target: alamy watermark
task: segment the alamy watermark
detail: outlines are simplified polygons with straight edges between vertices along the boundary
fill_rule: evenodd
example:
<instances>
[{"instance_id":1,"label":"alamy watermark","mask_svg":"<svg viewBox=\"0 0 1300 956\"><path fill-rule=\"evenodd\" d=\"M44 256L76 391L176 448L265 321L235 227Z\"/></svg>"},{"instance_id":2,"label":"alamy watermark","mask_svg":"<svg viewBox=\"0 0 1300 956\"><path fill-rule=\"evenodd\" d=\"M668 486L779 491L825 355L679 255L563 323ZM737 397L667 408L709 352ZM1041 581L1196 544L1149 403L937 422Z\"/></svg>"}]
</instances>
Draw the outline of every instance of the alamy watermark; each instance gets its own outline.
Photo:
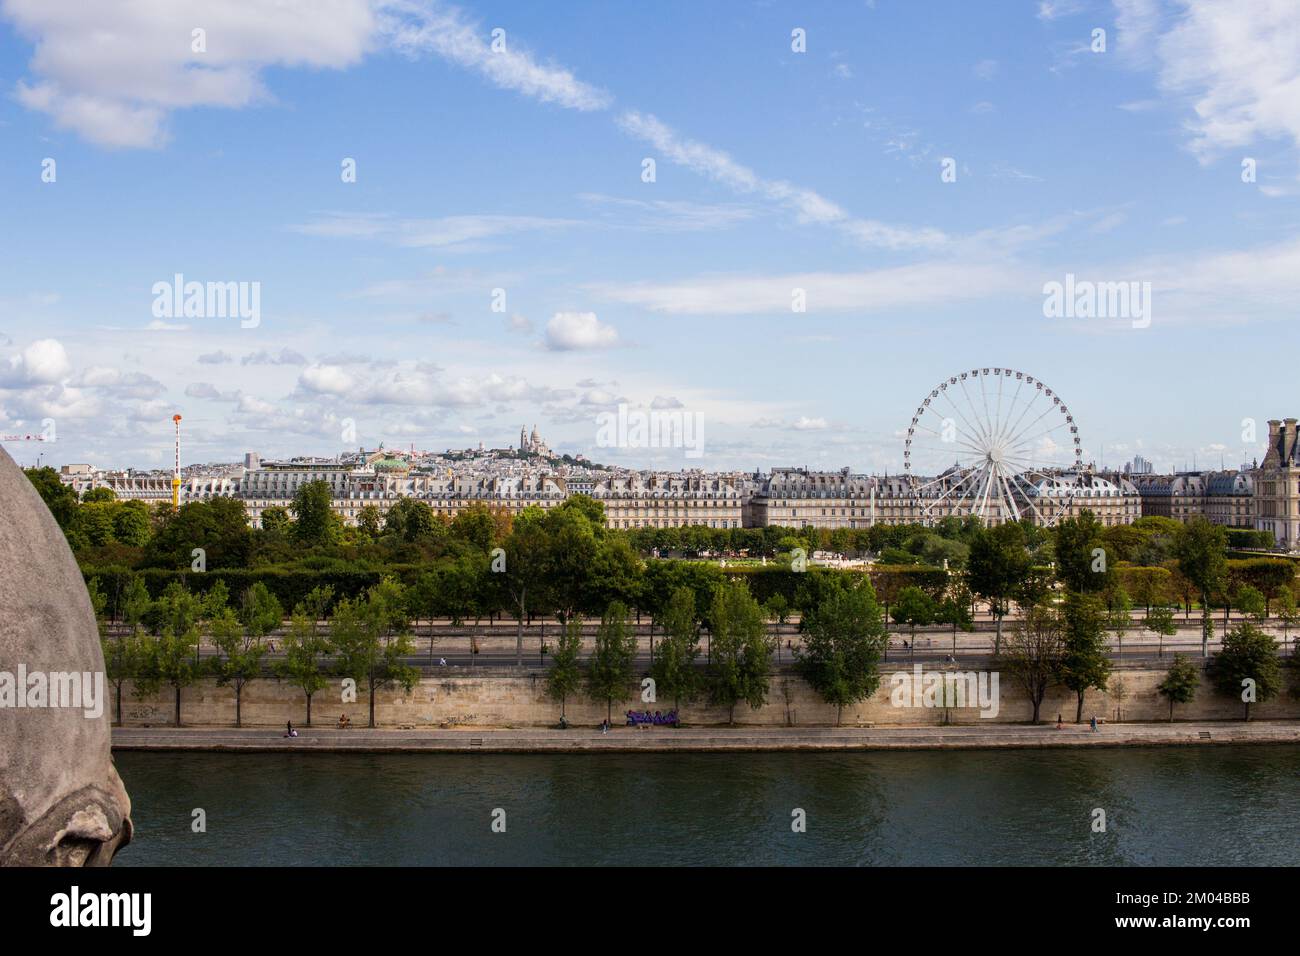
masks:
<instances>
[{"instance_id":1,"label":"alamy watermark","mask_svg":"<svg viewBox=\"0 0 1300 956\"><path fill-rule=\"evenodd\" d=\"M981 718L990 719L997 717L1000 707L999 672L979 671L952 672L946 671L925 671L920 663L913 665L912 672L898 671L890 676L891 691L890 698L893 707L959 708L979 708Z\"/></svg>"},{"instance_id":2,"label":"alamy watermark","mask_svg":"<svg viewBox=\"0 0 1300 956\"><path fill-rule=\"evenodd\" d=\"M1147 328L1151 325L1152 307L1151 283L1147 281L1095 282L1088 280L1077 280L1073 273L1067 273L1064 283L1053 281L1045 283L1042 290L1044 296L1043 313L1046 318L1096 318L1131 319L1133 328Z\"/></svg>"},{"instance_id":3,"label":"alamy watermark","mask_svg":"<svg viewBox=\"0 0 1300 956\"><path fill-rule=\"evenodd\" d=\"M260 325L260 281L206 282L186 281L182 273L175 273L172 282L159 281L153 284L151 291L154 297L152 313L156 319L183 318L240 318L241 328L254 328Z\"/></svg>"},{"instance_id":4,"label":"alamy watermark","mask_svg":"<svg viewBox=\"0 0 1300 956\"><path fill-rule=\"evenodd\" d=\"M620 403L617 412L604 412L597 416L596 446L603 448L682 448L686 458L699 458L703 453L703 422L700 414L677 409L629 410L628 404Z\"/></svg>"},{"instance_id":5,"label":"alamy watermark","mask_svg":"<svg viewBox=\"0 0 1300 956\"><path fill-rule=\"evenodd\" d=\"M26 664L19 664L16 673L0 669L0 708L17 709L35 709L56 708L81 709L86 719L98 719L103 713L105 674L101 672L62 672L28 671Z\"/></svg>"}]
</instances>

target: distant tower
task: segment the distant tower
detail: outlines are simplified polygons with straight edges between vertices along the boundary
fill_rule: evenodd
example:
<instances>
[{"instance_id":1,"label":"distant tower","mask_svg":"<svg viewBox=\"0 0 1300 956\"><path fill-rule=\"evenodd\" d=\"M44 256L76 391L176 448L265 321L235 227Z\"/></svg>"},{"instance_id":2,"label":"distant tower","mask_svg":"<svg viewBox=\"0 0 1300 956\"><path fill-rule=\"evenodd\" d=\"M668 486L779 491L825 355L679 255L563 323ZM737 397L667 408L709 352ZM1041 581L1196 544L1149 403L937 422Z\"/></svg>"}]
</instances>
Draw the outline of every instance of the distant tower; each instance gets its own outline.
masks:
<instances>
[{"instance_id":1,"label":"distant tower","mask_svg":"<svg viewBox=\"0 0 1300 956\"><path fill-rule=\"evenodd\" d=\"M173 510L178 509L179 493L181 483L180 460L180 423L183 417L179 414L174 414L173 419L175 431L175 450L174 471L172 481L172 502Z\"/></svg>"}]
</instances>

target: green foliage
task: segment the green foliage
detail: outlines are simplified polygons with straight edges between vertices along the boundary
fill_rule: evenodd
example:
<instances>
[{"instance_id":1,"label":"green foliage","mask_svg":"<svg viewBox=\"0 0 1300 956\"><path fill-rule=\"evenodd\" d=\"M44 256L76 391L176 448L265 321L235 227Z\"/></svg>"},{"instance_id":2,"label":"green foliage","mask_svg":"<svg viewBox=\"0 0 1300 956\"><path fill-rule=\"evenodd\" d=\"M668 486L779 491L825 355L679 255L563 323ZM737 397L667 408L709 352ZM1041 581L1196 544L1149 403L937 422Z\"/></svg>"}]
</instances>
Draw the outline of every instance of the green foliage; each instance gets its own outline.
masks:
<instances>
[{"instance_id":1,"label":"green foliage","mask_svg":"<svg viewBox=\"0 0 1300 956\"><path fill-rule=\"evenodd\" d=\"M339 539L342 525L341 520L332 508L333 494L329 483L321 480L304 483L297 488L289 508L295 519L292 529L293 538L300 546L309 548L333 545Z\"/></svg>"},{"instance_id":2,"label":"green foliage","mask_svg":"<svg viewBox=\"0 0 1300 956\"><path fill-rule=\"evenodd\" d=\"M158 525L145 549L144 564L151 567L189 570L191 566L193 548L205 549L207 569L246 566L251 552L252 536L243 502L232 498L215 498L210 500L185 503L175 512L168 508L154 512Z\"/></svg>"},{"instance_id":3,"label":"green foliage","mask_svg":"<svg viewBox=\"0 0 1300 956\"><path fill-rule=\"evenodd\" d=\"M378 689L400 686L409 693L418 678L418 671L401 660L415 651L409 632L409 613L404 591L396 581L385 577L360 600L344 598L336 603L331 624L331 637L336 653L337 674L367 684L369 696L369 727L375 727L375 696Z\"/></svg>"},{"instance_id":4,"label":"green foliage","mask_svg":"<svg viewBox=\"0 0 1300 956\"><path fill-rule=\"evenodd\" d=\"M734 723L734 708L738 702L746 702L753 708L762 707L769 689L771 648L767 640L762 610L741 581L732 581L715 592L708 617L711 634L710 653L711 661L708 671L708 690L712 703L728 707L729 723Z\"/></svg>"},{"instance_id":5,"label":"green foliage","mask_svg":"<svg viewBox=\"0 0 1300 956\"><path fill-rule=\"evenodd\" d=\"M330 601L328 591L313 591L314 601L305 601L295 609L282 643L285 656L274 665L278 677L295 685L303 691L306 702L306 725L311 727L311 707L313 695L327 686L326 658L334 650L330 639L319 630L318 622L324 615L324 610Z\"/></svg>"},{"instance_id":6,"label":"green foliage","mask_svg":"<svg viewBox=\"0 0 1300 956\"><path fill-rule=\"evenodd\" d=\"M681 701L693 701L699 692L699 674L695 666L699 653L699 628L695 594L690 588L683 586L674 590L667 607L663 610L661 620L665 635L660 642L650 672L656 687L656 695L674 700L674 710L680 710Z\"/></svg>"},{"instance_id":7,"label":"green foliage","mask_svg":"<svg viewBox=\"0 0 1300 956\"><path fill-rule=\"evenodd\" d=\"M1249 707L1252 702L1264 703L1282 690L1282 673L1275 640L1253 624L1243 623L1230 631L1224 638L1221 651L1210 659L1208 672L1217 692L1224 696L1242 700L1245 707L1243 718L1249 720ZM1254 701L1250 700L1248 682L1253 688Z\"/></svg>"},{"instance_id":8,"label":"green foliage","mask_svg":"<svg viewBox=\"0 0 1300 956\"><path fill-rule=\"evenodd\" d=\"M183 632L175 632L166 627L159 635L140 638L140 664L135 678L133 692L139 698L156 695L163 685L171 687L175 694L175 725L181 727L181 690L192 683L198 678L198 667L195 662L195 653L199 636L197 629L193 627Z\"/></svg>"},{"instance_id":9,"label":"green foliage","mask_svg":"<svg viewBox=\"0 0 1300 956\"><path fill-rule=\"evenodd\" d=\"M26 475L63 531L67 534L72 526L78 503L76 492L60 480L58 472L54 468L47 467L23 469Z\"/></svg>"},{"instance_id":10,"label":"green foliage","mask_svg":"<svg viewBox=\"0 0 1300 956\"><path fill-rule=\"evenodd\" d=\"M607 705L607 718L612 718L612 701L625 699L634 677L634 666L636 651L636 639L628 627L626 606L614 601L606 611L596 637L595 646L588 662L587 679L587 692L592 701L604 701Z\"/></svg>"},{"instance_id":11,"label":"green foliage","mask_svg":"<svg viewBox=\"0 0 1300 956\"><path fill-rule=\"evenodd\" d=\"M566 719L565 705L568 698L576 694L581 689L582 675L580 661L582 645L582 619L575 617L565 623L552 651L552 663L546 679L546 692L549 698L558 702L561 709L561 720Z\"/></svg>"},{"instance_id":12,"label":"green foliage","mask_svg":"<svg viewBox=\"0 0 1300 956\"><path fill-rule=\"evenodd\" d=\"M281 604L270 592L264 583L258 581L242 593L238 615L238 620L254 637L261 637L270 633L280 625L283 619L283 610Z\"/></svg>"},{"instance_id":13,"label":"green foliage","mask_svg":"<svg viewBox=\"0 0 1300 956\"><path fill-rule=\"evenodd\" d=\"M885 640L882 612L869 582L864 581L857 587L838 591L823 605L811 611L806 620L803 646L796 652L797 670L822 699L837 708L837 725L842 718L843 708L868 698L877 691L880 680L878 666ZM911 589L925 602L931 602L919 589Z\"/></svg>"},{"instance_id":14,"label":"green foliage","mask_svg":"<svg viewBox=\"0 0 1300 956\"><path fill-rule=\"evenodd\" d=\"M1057 681L1077 694L1076 722L1081 721L1086 691L1091 688L1102 689L1106 687L1112 667L1105 644L1106 612L1099 598L1090 594L1071 593L1067 595L1062 608L1062 622L1064 630L1064 647L1058 666Z\"/></svg>"},{"instance_id":15,"label":"green foliage","mask_svg":"<svg viewBox=\"0 0 1300 956\"><path fill-rule=\"evenodd\" d=\"M1064 655L1066 634L1062 612L1052 604L1030 606L1015 624L998 656L999 666L1022 686L1033 707L1032 718L1034 723L1039 722L1041 703L1047 691L1056 680L1060 670L1060 663Z\"/></svg>"},{"instance_id":16,"label":"green foliage","mask_svg":"<svg viewBox=\"0 0 1300 956\"><path fill-rule=\"evenodd\" d=\"M209 666L219 685L232 685L236 693L236 727L242 726L242 690L247 683L260 675L261 662L266 650L251 627L247 629L243 628L234 612L228 608L223 608L209 622L211 640L217 651L216 655L209 659Z\"/></svg>"},{"instance_id":17,"label":"green foliage","mask_svg":"<svg viewBox=\"0 0 1300 956\"><path fill-rule=\"evenodd\" d=\"M1176 654L1166 675L1157 688L1159 694L1169 701L1170 719L1172 723L1174 705L1190 703L1194 700L1200 681L1200 669L1182 654Z\"/></svg>"},{"instance_id":18,"label":"green foliage","mask_svg":"<svg viewBox=\"0 0 1300 956\"><path fill-rule=\"evenodd\" d=\"M1114 580L1114 565L1119 558L1106 552L1103 526L1091 511L1084 510L1078 516L1061 520L1055 529L1054 548L1057 578L1068 591L1079 593L1099 593L1111 587Z\"/></svg>"}]
</instances>

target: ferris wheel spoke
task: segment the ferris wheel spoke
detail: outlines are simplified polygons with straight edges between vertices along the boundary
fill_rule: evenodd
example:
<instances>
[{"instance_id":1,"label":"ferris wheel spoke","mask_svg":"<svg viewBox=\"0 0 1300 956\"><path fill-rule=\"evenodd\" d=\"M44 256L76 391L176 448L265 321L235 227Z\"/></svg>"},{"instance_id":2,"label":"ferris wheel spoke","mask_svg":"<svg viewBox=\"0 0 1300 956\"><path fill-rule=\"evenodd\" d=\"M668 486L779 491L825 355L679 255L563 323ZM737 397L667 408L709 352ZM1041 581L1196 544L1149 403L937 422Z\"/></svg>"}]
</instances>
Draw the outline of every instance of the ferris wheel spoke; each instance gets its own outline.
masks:
<instances>
[{"instance_id":1,"label":"ferris wheel spoke","mask_svg":"<svg viewBox=\"0 0 1300 956\"><path fill-rule=\"evenodd\" d=\"M1025 439L1012 448L1014 450L1023 448L1042 438L1049 436L1063 427L1063 424L1058 424ZM1025 450L1032 452L1032 446Z\"/></svg>"},{"instance_id":2,"label":"ferris wheel spoke","mask_svg":"<svg viewBox=\"0 0 1300 956\"><path fill-rule=\"evenodd\" d=\"M945 397L949 404L961 419L966 426L982 444L988 439L973 425L969 421L949 395L946 390L941 390L941 394ZM965 392L964 382L962 385L963 392ZM969 395L967 399L969 404Z\"/></svg>"},{"instance_id":3,"label":"ferris wheel spoke","mask_svg":"<svg viewBox=\"0 0 1300 956\"><path fill-rule=\"evenodd\" d=\"M978 418L976 410L976 406L967 388L964 380L959 380L959 384L961 388L967 404L971 410L972 416ZM981 440L988 442L991 436L981 429L980 432Z\"/></svg>"},{"instance_id":4,"label":"ferris wheel spoke","mask_svg":"<svg viewBox=\"0 0 1300 956\"><path fill-rule=\"evenodd\" d=\"M1006 474L1000 474L1003 489L1006 495L1007 503L1016 521L1020 520L1020 510L1016 503L1015 496L1012 491Z\"/></svg>"},{"instance_id":5,"label":"ferris wheel spoke","mask_svg":"<svg viewBox=\"0 0 1300 956\"><path fill-rule=\"evenodd\" d=\"M1007 436L1014 436L1021 424L1025 419L1038 405L1038 399L1041 393L1034 391L1016 419L1003 433Z\"/></svg>"},{"instance_id":6,"label":"ferris wheel spoke","mask_svg":"<svg viewBox=\"0 0 1300 956\"><path fill-rule=\"evenodd\" d=\"M960 480L953 483L940 495L932 501L937 504L962 485L980 473L978 470L969 470Z\"/></svg>"},{"instance_id":7,"label":"ferris wheel spoke","mask_svg":"<svg viewBox=\"0 0 1300 956\"><path fill-rule=\"evenodd\" d=\"M1002 407L1004 376L998 375L998 386L997 401L994 422L994 431L995 437L1000 434L1002 422Z\"/></svg>"},{"instance_id":8,"label":"ferris wheel spoke","mask_svg":"<svg viewBox=\"0 0 1300 956\"><path fill-rule=\"evenodd\" d=\"M1014 414L1019 402L1019 398L1024 382L1023 378L1017 382L1017 386L1008 408L1006 421L1000 425L998 439L1002 440L1006 438L1008 433L1007 425Z\"/></svg>"},{"instance_id":9,"label":"ferris wheel spoke","mask_svg":"<svg viewBox=\"0 0 1300 956\"><path fill-rule=\"evenodd\" d=\"M1037 426L1041 420L1054 409L1049 409L1028 425L1023 428L1006 443L1006 447L1014 449L1020 447L1044 434L1048 434L1061 428L1069 426L1067 421L1062 421L1049 427L1045 432L1041 432L1028 439L1023 437L1029 430Z\"/></svg>"},{"instance_id":10,"label":"ferris wheel spoke","mask_svg":"<svg viewBox=\"0 0 1300 956\"><path fill-rule=\"evenodd\" d=\"M1018 426L1016 431L1009 437L1009 442L1014 443L1019 436L1034 427L1056 409L1056 405L1049 405L1043 412L1022 427Z\"/></svg>"},{"instance_id":11,"label":"ferris wheel spoke","mask_svg":"<svg viewBox=\"0 0 1300 956\"><path fill-rule=\"evenodd\" d=\"M940 443L947 446L955 445L959 445L967 449L970 454L979 456L983 456L983 449L968 440L959 440L945 441L942 435L934 431L923 426L918 425L918 427L939 439ZM932 448L927 448L926 450L937 450ZM910 444L917 444L914 441Z\"/></svg>"},{"instance_id":12,"label":"ferris wheel spoke","mask_svg":"<svg viewBox=\"0 0 1300 956\"><path fill-rule=\"evenodd\" d=\"M984 418L990 440L991 442L995 434L995 429L992 416L988 404L988 397L986 389L986 380L987 376L980 376L981 391L984 413Z\"/></svg>"}]
</instances>

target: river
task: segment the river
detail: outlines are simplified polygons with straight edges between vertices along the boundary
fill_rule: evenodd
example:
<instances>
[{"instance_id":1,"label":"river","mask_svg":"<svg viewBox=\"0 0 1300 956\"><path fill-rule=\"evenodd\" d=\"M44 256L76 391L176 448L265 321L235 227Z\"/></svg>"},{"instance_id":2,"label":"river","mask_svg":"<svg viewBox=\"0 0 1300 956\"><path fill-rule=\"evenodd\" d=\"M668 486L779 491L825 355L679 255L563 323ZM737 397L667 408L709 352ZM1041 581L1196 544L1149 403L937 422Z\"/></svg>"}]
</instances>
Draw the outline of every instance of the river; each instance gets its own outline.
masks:
<instances>
[{"instance_id":1,"label":"river","mask_svg":"<svg viewBox=\"0 0 1300 956\"><path fill-rule=\"evenodd\" d=\"M133 803L137 839L117 856L115 865L740 865L1295 865L1300 855L1300 747L1286 745L1122 749L719 754L493 755L255 754L120 752L115 757ZM806 832L794 832L795 810L805 811ZM1105 832L1093 830L1096 809L1105 810ZM194 832L195 809L203 810L206 832Z\"/></svg>"}]
</instances>

